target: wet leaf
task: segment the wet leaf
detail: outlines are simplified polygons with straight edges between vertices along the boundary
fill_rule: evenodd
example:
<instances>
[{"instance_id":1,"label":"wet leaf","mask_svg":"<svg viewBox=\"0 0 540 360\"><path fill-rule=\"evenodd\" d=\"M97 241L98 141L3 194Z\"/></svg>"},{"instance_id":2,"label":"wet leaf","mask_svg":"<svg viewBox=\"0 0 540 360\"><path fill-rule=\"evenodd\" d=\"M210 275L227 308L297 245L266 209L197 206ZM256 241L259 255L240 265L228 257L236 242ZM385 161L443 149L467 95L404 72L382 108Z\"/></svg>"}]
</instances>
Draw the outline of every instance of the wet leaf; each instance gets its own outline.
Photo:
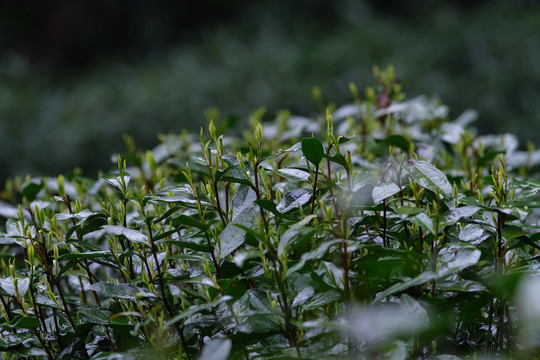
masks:
<instances>
[{"instance_id":1,"label":"wet leaf","mask_svg":"<svg viewBox=\"0 0 540 360\"><path fill-rule=\"evenodd\" d=\"M425 161L417 161L410 159L405 169L413 179L415 181L421 186L436 193L438 193L448 198L452 196L452 187L444 173L431 164Z\"/></svg>"},{"instance_id":2,"label":"wet leaf","mask_svg":"<svg viewBox=\"0 0 540 360\"><path fill-rule=\"evenodd\" d=\"M442 215L439 220L439 226L444 227L455 224L462 219L470 217L477 213L480 209L479 207L471 206L465 206L463 207L455 208Z\"/></svg>"},{"instance_id":3,"label":"wet leaf","mask_svg":"<svg viewBox=\"0 0 540 360\"><path fill-rule=\"evenodd\" d=\"M303 312L312 310L316 310L323 306L341 300L341 294L336 291L326 291L328 292L317 293L309 297L302 307Z\"/></svg>"},{"instance_id":4,"label":"wet leaf","mask_svg":"<svg viewBox=\"0 0 540 360\"><path fill-rule=\"evenodd\" d=\"M20 332L16 334L3 334L0 338L0 349L7 349L21 344L27 340L33 338L34 338L34 334L30 332Z\"/></svg>"},{"instance_id":5,"label":"wet leaf","mask_svg":"<svg viewBox=\"0 0 540 360\"><path fill-rule=\"evenodd\" d=\"M11 278L6 278L4 279L0 279L0 286L7 294L11 296L16 297L18 292L20 297L24 297L29 289L30 279L27 278L23 279L16 279L16 281Z\"/></svg>"},{"instance_id":6,"label":"wet leaf","mask_svg":"<svg viewBox=\"0 0 540 360\"><path fill-rule=\"evenodd\" d=\"M98 282L91 285L87 289L94 291L103 296L111 298L117 298L135 301L139 298L154 298L157 296L155 294L149 291L132 285L126 284L122 284L102 282Z\"/></svg>"},{"instance_id":7,"label":"wet leaf","mask_svg":"<svg viewBox=\"0 0 540 360\"><path fill-rule=\"evenodd\" d=\"M18 219L18 208L5 202L1 201L0 202L0 217L10 218L14 219Z\"/></svg>"},{"instance_id":8,"label":"wet leaf","mask_svg":"<svg viewBox=\"0 0 540 360\"><path fill-rule=\"evenodd\" d=\"M185 226L192 227L202 230L206 230L210 228L212 224L213 223L207 222L209 223L203 223L196 219L192 217L184 215L180 215L180 216L173 218L170 220L171 224L175 227Z\"/></svg>"},{"instance_id":9,"label":"wet leaf","mask_svg":"<svg viewBox=\"0 0 540 360\"><path fill-rule=\"evenodd\" d=\"M290 152L295 152L301 150L302 146L301 142L299 142L290 147L291 148L281 149L279 150L273 154L266 157L262 160L268 160L279 156Z\"/></svg>"},{"instance_id":10,"label":"wet leaf","mask_svg":"<svg viewBox=\"0 0 540 360\"><path fill-rule=\"evenodd\" d=\"M111 254L110 251L87 251L89 252L77 253L70 253L62 254L58 259L58 261L62 261L68 259L92 259L103 258Z\"/></svg>"},{"instance_id":11,"label":"wet leaf","mask_svg":"<svg viewBox=\"0 0 540 360\"><path fill-rule=\"evenodd\" d=\"M410 216L416 215L423 212L425 209L417 207L409 206L391 206L391 207L395 213L399 215L403 215L402 219L406 219Z\"/></svg>"},{"instance_id":12,"label":"wet leaf","mask_svg":"<svg viewBox=\"0 0 540 360\"><path fill-rule=\"evenodd\" d=\"M101 177L105 182L111 185L120 191L123 191L123 182L127 188L131 178L131 176L129 173L125 173L123 177L119 174L105 175Z\"/></svg>"},{"instance_id":13,"label":"wet leaf","mask_svg":"<svg viewBox=\"0 0 540 360\"><path fill-rule=\"evenodd\" d=\"M198 360L224 360L228 359L232 346L232 340L225 338L214 338L204 345L202 349L201 355Z\"/></svg>"},{"instance_id":14,"label":"wet leaf","mask_svg":"<svg viewBox=\"0 0 540 360\"><path fill-rule=\"evenodd\" d=\"M295 189L288 193L282 198L281 202L277 205L276 210L282 213L286 213L291 210L298 209L298 207L302 207L310 201L312 192L307 189Z\"/></svg>"},{"instance_id":15,"label":"wet leaf","mask_svg":"<svg viewBox=\"0 0 540 360\"><path fill-rule=\"evenodd\" d=\"M118 317L111 320L113 314L108 310L96 307L81 305L77 307L78 314L81 319L86 324L114 325L126 325L120 321Z\"/></svg>"},{"instance_id":16,"label":"wet leaf","mask_svg":"<svg viewBox=\"0 0 540 360\"><path fill-rule=\"evenodd\" d=\"M438 277L443 277L462 270L476 264L480 259L481 251L474 247L469 245L464 245L462 246L452 245L440 251L439 256L441 263L438 273Z\"/></svg>"},{"instance_id":17,"label":"wet leaf","mask_svg":"<svg viewBox=\"0 0 540 360\"><path fill-rule=\"evenodd\" d=\"M171 326L179 321L189 317L202 311L207 310L220 304L228 301L232 299L232 296L225 295L213 301L201 304L194 305L190 307L166 322L166 326Z\"/></svg>"},{"instance_id":18,"label":"wet leaf","mask_svg":"<svg viewBox=\"0 0 540 360\"><path fill-rule=\"evenodd\" d=\"M426 271L414 278L403 282L399 282L395 284L383 291L377 294L373 303L381 301L386 297L393 294L401 292L413 286L423 285L437 278L437 274L430 271Z\"/></svg>"},{"instance_id":19,"label":"wet leaf","mask_svg":"<svg viewBox=\"0 0 540 360\"><path fill-rule=\"evenodd\" d=\"M411 220L412 222L428 231L436 236L435 231L434 225L433 223L433 219L428 216L424 213L420 213L412 217Z\"/></svg>"},{"instance_id":20,"label":"wet leaf","mask_svg":"<svg viewBox=\"0 0 540 360\"><path fill-rule=\"evenodd\" d=\"M469 242L475 245L477 245L489 237L489 236L480 225L476 224L469 224L465 226L459 234L459 239L462 241Z\"/></svg>"},{"instance_id":21,"label":"wet leaf","mask_svg":"<svg viewBox=\"0 0 540 360\"><path fill-rule=\"evenodd\" d=\"M333 240L331 241L325 242L321 244L311 251L303 254L300 259L295 265L288 269L287 274L288 275L296 272L303 268L306 263L313 260L317 260L323 258L326 253L328 252L329 248L342 241L339 240Z\"/></svg>"},{"instance_id":22,"label":"wet leaf","mask_svg":"<svg viewBox=\"0 0 540 360\"><path fill-rule=\"evenodd\" d=\"M286 250L293 240L299 237L316 232L316 229L305 226L310 223L317 215L310 215L303 219L299 222L293 225L281 236L280 241L278 245L277 252L279 256L283 255Z\"/></svg>"},{"instance_id":23,"label":"wet leaf","mask_svg":"<svg viewBox=\"0 0 540 360\"><path fill-rule=\"evenodd\" d=\"M279 169L276 171L278 175L282 176L282 177L294 180L301 181L307 181L309 180L311 176L310 176L309 172L300 169L290 168L282 168L284 169Z\"/></svg>"},{"instance_id":24,"label":"wet leaf","mask_svg":"<svg viewBox=\"0 0 540 360\"><path fill-rule=\"evenodd\" d=\"M8 324L5 325L6 327L14 329L28 329L32 330L38 328L40 324L40 319L34 316L22 316L15 319Z\"/></svg>"},{"instance_id":25,"label":"wet leaf","mask_svg":"<svg viewBox=\"0 0 540 360\"><path fill-rule=\"evenodd\" d=\"M153 202L155 202L176 203L187 207L196 209L197 207L197 201L192 199L187 198L183 196L178 195L176 196L155 196L147 198L149 200ZM207 202L203 201L200 203L206 206L211 205Z\"/></svg>"},{"instance_id":26,"label":"wet leaf","mask_svg":"<svg viewBox=\"0 0 540 360\"><path fill-rule=\"evenodd\" d=\"M225 259L225 258L244 243L246 236L246 231L239 227L238 224L247 227L253 227L256 222L256 217L254 211L254 207L249 207L236 216L233 221L230 222L220 234L220 246L218 254L218 257L222 263Z\"/></svg>"},{"instance_id":27,"label":"wet leaf","mask_svg":"<svg viewBox=\"0 0 540 360\"><path fill-rule=\"evenodd\" d=\"M249 186L244 185L240 185L237 190L232 200L233 210L233 216L235 217L239 214L244 210L249 207L254 203L257 198L255 191Z\"/></svg>"},{"instance_id":28,"label":"wet leaf","mask_svg":"<svg viewBox=\"0 0 540 360\"><path fill-rule=\"evenodd\" d=\"M244 264L250 260L257 260L261 258L261 257L264 253L263 251L259 250L249 249L251 250L243 250L237 251L234 255L233 261L237 267L242 268L244 267Z\"/></svg>"},{"instance_id":29,"label":"wet leaf","mask_svg":"<svg viewBox=\"0 0 540 360\"><path fill-rule=\"evenodd\" d=\"M128 241L145 245L149 245L148 241L147 236L143 234L139 231L130 229L124 227L113 225L105 225L102 227L108 235L113 236L121 236L125 237Z\"/></svg>"},{"instance_id":30,"label":"wet leaf","mask_svg":"<svg viewBox=\"0 0 540 360\"><path fill-rule=\"evenodd\" d=\"M401 190L399 186L393 183L387 182L381 184L375 185L372 191L372 195L373 201L376 205L385 199L386 199L400 192Z\"/></svg>"}]
</instances>

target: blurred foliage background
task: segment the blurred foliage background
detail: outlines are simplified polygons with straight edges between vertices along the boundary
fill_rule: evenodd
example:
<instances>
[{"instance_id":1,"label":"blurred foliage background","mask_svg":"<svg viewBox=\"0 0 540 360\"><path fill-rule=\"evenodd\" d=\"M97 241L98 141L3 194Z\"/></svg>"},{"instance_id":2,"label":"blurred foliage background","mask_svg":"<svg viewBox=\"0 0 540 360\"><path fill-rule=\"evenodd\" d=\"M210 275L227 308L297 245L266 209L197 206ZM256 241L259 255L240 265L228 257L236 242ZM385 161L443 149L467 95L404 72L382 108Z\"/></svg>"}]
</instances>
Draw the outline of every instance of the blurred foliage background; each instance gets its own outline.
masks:
<instances>
[{"instance_id":1,"label":"blurred foliage background","mask_svg":"<svg viewBox=\"0 0 540 360\"><path fill-rule=\"evenodd\" d=\"M406 1L301 0L247 1L110 1L0 1L0 182L14 175L54 175L80 167L88 176L95 176L98 169L107 170L111 154L125 150L122 134L131 134L139 147L144 149L158 143L157 134L198 129L210 114L233 121L240 127L249 113L262 106L266 107L266 118L271 118L281 109L304 115L316 114L322 109L312 98L312 87L320 86L325 101L341 104L351 101L347 83L353 81L360 88L373 83L371 66L393 64L408 96L434 94L450 105L453 117L470 107L479 111L477 126L480 133L512 132L517 134L524 144L528 140L540 145L540 3L536 1L450 1L420 0Z\"/></svg>"}]
</instances>

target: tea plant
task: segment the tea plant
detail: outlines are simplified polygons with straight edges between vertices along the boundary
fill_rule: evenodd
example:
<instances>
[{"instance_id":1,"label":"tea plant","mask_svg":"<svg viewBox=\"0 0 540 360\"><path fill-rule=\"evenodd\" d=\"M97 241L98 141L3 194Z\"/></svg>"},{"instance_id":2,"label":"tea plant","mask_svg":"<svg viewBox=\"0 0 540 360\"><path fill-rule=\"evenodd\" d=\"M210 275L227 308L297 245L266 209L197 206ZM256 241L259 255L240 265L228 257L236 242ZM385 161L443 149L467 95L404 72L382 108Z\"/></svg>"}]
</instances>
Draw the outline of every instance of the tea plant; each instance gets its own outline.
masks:
<instances>
[{"instance_id":1,"label":"tea plant","mask_svg":"<svg viewBox=\"0 0 540 360\"><path fill-rule=\"evenodd\" d=\"M243 139L229 138L222 124L211 122L198 138L191 134L161 136L161 144L151 151L139 152L127 137L128 152L118 156L117 170L95 180L78 175L8 181L0 203L0 215L7 219L2 231L0 348L5 358L92 359L172 358L237 359L427 358L454 359L488 356L524 359L538 356L540 310L536 304L539 293L538 181L534 180L540 153L532 149L519 151L513 135L478 136L467 126L475 117L471 111L450 122L446 105L423 97L406 100L392 68L374 70L378 85L362 93L351 83L354 103L336 109L329 107L324 115L308 119L280 111L275 121L261 124L262 111L253 112Z\"/></svg>"}]
</instances>

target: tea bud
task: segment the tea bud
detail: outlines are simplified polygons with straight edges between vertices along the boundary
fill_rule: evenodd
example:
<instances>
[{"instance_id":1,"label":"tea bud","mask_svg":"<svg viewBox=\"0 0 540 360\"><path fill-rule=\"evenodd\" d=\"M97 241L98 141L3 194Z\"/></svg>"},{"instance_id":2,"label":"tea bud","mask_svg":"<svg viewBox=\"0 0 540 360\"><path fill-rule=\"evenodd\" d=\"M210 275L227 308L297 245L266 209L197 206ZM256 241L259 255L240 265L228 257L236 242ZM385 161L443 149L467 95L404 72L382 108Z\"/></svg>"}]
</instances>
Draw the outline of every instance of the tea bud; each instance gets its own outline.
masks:
<instances>
[{"instance_id":1,"label":"tea bud","mask_svg":"<svg viewBox=\"0 0 540 360\"><path fill-rule=\"evenodd\" d=\"M209 127L209 132L211 137L214 139L216 139L217 135L216 137L216 129L214 123L213 125L213 120L211 120L208 129Z\"/></svg>"},{"instance_id":2,"label":"tea bud","mask_svg":"<svg viewBox=\"0 0 540 360\"><path fill-rule=\"evenodd\" d=\"M259 144L261 144L263 139L263 128L261 124L262 123L258 123L257 127L256 128L255 134L256 140L257 140Z\"/></svg>"}]
</instances>

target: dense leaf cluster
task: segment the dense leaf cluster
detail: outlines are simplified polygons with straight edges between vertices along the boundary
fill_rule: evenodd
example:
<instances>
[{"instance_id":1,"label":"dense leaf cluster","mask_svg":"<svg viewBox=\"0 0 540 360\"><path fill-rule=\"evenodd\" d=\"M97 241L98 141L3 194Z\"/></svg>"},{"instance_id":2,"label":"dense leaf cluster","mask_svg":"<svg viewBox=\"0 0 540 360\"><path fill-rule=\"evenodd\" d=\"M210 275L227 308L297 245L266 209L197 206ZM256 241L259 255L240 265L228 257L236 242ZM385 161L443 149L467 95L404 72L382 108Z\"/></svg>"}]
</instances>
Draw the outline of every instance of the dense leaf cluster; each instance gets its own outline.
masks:
<instances>
[{"instance_id":1,"label":"dense leaf cluster","mask_svg":"<svg viewBox=\"0 0 540 360\"><path fill-rule=\"evenodd\" d=\"M513 135L477 136L467 128L475 113L469 112L450 122L446 106L423 97L406 100L391 68L374 71L379 84L362 94L351 84L354 103L326 111L326 115L310 119L281 112L273 123L260 124L261 111L253 113L242 141L225 136L227 129L212 121L198 139L189 134L162 136L162 144L144 154L129 146L129 151L118 158L118 171L95 180L76 175L9 182L0 202L0 216L7 219L2 231L0 348L6 358L95 359L172 358L202 359L365 358L424 358L455 359L487 355L526 358L536 356L540 327L538 260L538 181L532 180L539 153L518 151Z\"/></svg>"}]
</instances>

